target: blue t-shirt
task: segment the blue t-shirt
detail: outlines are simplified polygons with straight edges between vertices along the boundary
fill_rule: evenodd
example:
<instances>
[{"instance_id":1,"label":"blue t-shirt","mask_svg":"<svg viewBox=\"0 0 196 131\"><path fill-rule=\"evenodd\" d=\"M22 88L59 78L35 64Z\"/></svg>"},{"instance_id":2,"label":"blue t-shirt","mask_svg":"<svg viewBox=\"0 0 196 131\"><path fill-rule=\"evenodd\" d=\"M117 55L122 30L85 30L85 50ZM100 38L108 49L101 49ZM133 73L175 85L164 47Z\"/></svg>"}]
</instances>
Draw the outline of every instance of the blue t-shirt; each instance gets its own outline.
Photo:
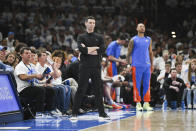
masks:
<instances>
[{"instance_id":1,"label":"blue t-shirt","mask_svg":"<svg viewBox=\"0 0 196 131\"><path fill-rule=\"evenodd\" d=\"M137 36L135 36L131 39L133 39L134 46L133 44L132 59L132 66L141 67L147 67L151 66L150 58L149 53L149 48L151 40L151 38L149 37L140 37L136 35Z\"/></svg>"},{"instance_id":2,"label":"blue t-shirt","mask_svg":"<svg viewBox=\"0 0 196 131\"><path fill-rule=\"evenodd\" d=\"M114 42L111 42L107 48L106 52L107 56L113 56L118 59L120 57L121 45L118 44L117 41L112 41ZM117 69L116 62L113 61L112 64L112 68L113 76L117 75Z\"/></svg>"}]
</instances>

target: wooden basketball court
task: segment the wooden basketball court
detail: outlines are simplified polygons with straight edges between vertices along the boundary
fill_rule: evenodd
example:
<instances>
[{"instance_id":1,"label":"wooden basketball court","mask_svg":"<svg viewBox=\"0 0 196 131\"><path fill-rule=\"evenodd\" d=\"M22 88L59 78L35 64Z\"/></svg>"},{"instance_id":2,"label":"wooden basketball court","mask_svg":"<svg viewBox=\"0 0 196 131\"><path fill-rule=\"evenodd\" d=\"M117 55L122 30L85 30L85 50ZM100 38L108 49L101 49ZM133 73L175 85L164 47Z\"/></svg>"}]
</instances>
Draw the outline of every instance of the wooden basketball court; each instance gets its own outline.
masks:
<instances>
[{"instance_id":1,"label":"wooden basketball court","mask_svg":"<svg viewBox=\"0 0 196 131\"><path fill-rule=\"evenodd\" d=\"M66 116L64 117L45 117L22 121L13 123L9 123L4 125L0 125L0 130L6 131L9 130L19 131L20 130L29 130L36 131L40 130L53 131L76 131L80 130L85 131L196 131L196 110L178 110L162 111L161 109L157 109L152 112L138 112L133 109L128 109L124 110L112 110L108 111L108 115L112 118L108 121L99 121L97 112L90 112L86 114L78 116L78 122L73 122L68 119L70 118Z\"/></svg>"},{"instance_id":2,"label":"wooden basketball court","mask_svg":"<svg viewBox=\"0 0 196 131\"><path fill-rule=\"evenodd\" d=\"M109 123L99 126L83 130L84 131L196 131L196 110L192 110L178 111L179 110L171 111L164 111L158 110L160 111L148 112L137 112L135 116L130 117Z\"/></svg>"}]
</instances>

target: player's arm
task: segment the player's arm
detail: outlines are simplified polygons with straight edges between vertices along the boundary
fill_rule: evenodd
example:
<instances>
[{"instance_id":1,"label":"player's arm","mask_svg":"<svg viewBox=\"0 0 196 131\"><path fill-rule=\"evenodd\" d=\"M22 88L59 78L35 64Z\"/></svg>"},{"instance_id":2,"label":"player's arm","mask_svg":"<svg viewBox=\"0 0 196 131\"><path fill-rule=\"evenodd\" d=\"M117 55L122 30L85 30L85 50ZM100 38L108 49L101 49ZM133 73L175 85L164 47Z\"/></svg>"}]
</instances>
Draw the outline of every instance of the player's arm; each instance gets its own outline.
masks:
<instances>
[{"instance_id":1,"label":"player's arm","mask_svg":"<svg viewBox=\"0 0 196 131\"><path fill-rule=\"evenodd\" d=\"M124 61L122 59L118 59L111 55L109 57L108 55L108 60L111 61L119 62L123 63Z\"/></svg>"},{"instance_id":2,"label":"player's arm","mask_svg":"<svg viewBox=\"0 0 196 131\"><path fill-rule=\"evenodd\" d=\"M152 41L151 39L149 49L149 53L151 64L151 73L153 70L153 56L152 45Z\"/></svg>"},{"instance_id":3,"label":"player's arm","mask_svg":"<svg viewBox=\"0 0 196 131\"><path fill-rule=\"evenodd\" d=\"M128 47L127 59L126 57L128 65L131 64L130 60L130 56L131 56L134 45L133 39L132 38L129 42Z\"/></svg>"}]
</instances>

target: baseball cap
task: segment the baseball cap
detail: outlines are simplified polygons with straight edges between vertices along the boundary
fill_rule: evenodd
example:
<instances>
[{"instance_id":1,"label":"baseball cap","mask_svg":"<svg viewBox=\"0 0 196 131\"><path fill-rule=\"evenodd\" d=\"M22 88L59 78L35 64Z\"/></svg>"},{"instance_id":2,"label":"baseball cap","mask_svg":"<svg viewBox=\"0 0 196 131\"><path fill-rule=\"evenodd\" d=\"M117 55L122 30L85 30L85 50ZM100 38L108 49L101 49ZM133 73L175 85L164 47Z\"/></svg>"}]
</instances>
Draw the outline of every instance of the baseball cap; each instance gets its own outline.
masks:
<instances>
[{"instance_id":1,"label":"baseball cap","mask_svg":"<svg viewBox=\"0 0 196 131\"><path fill-rule=\"evenodd\" d=\"M14 35L14 32L10 32L9 31L8 36L10 35Z\"/></svg>"},{"instance_id":2,"label":"baseball cap","mask_svg":"<svg viewBox=\"0 0 196 131\"><path fill-rule=\"evenodd\" d=\"M0 45L0 51L4 50L8 50L6 49L8 48Z\"/></svg>"}]
</instances>

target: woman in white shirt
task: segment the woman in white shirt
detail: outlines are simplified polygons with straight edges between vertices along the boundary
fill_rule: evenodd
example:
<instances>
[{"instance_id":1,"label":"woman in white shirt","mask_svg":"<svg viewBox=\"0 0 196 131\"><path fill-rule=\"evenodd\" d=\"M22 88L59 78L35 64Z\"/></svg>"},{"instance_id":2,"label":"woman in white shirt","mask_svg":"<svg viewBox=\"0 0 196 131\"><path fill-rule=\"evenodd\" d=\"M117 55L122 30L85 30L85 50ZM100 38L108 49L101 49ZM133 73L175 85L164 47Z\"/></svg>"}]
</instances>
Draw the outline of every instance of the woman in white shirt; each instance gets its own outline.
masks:
<instances>
[{"instance_id":1,"label":"woman in white shirt","mask_svg":"<svg viewBox=\"0 0 196 131\"><path fill-rule=\"evenodd\" d=\"M186 71L185 69L184 77L183 78L185 83L187 87L187 102L188 108L192 108L191 101L191 92L192 90L194 95L193 98L193 108L196 108L196 59L193 59L189 65L189 67Z\"/></svg>"}]
</instances>

